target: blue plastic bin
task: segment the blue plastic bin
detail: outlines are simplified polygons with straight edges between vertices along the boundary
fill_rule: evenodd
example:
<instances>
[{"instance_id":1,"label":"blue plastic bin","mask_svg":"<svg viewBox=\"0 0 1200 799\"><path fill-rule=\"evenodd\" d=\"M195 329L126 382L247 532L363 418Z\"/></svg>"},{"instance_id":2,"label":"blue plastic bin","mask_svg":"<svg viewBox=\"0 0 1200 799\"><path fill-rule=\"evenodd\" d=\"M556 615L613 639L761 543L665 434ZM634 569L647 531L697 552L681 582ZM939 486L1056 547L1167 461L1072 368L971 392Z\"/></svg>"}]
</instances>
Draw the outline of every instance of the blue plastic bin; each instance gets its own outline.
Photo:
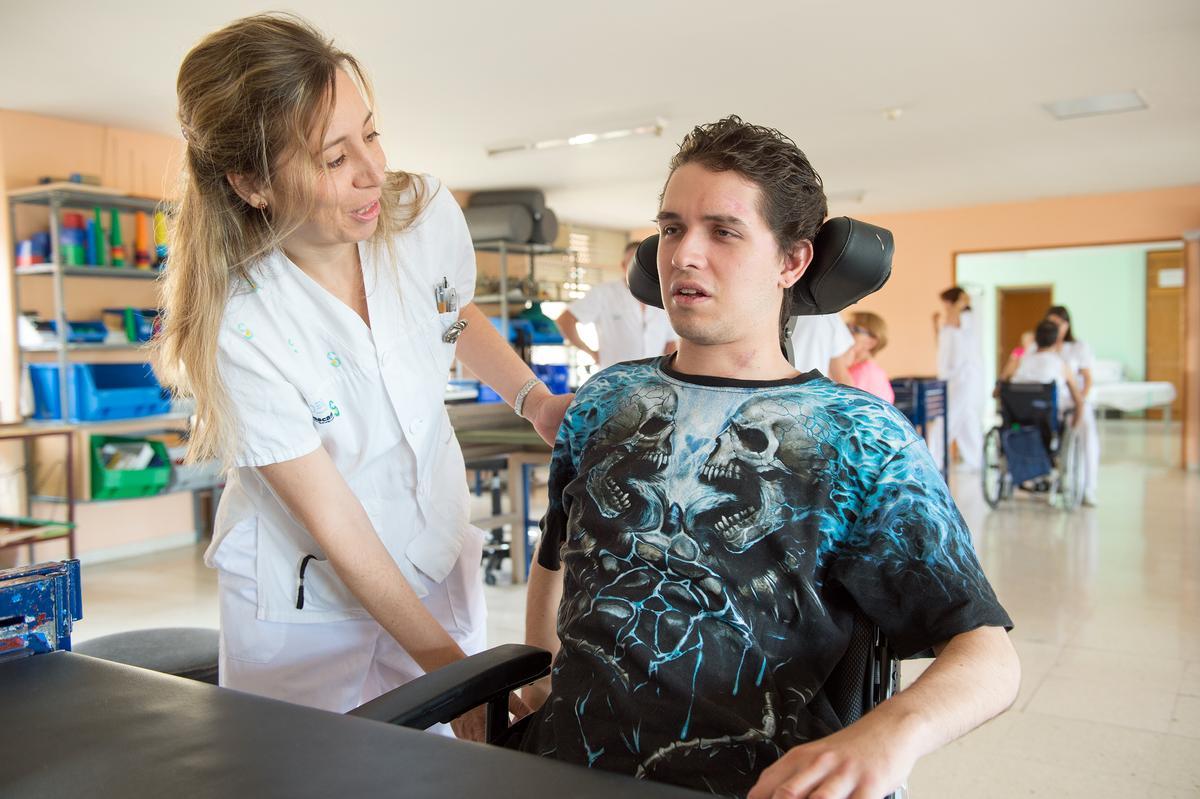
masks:
<instances>
[{"instance_id":1,"label":"blue plastic bin","mask_svg":"<svg viewBox=\"0 0 1200 799\"><path fill-rule=\"evenodd\" d=\"M492 389L485 384L480 382L478 398L478 403L496 403L503 402L503 398Z\"/></svg>"},{"instance_id":2,"label":"blue plastic bin","mask_svg":"<svg viewBox=\"0 0 1200 799\"><path fill-rule=\"evenodd\" d=\"M68 343L102 343L106 341L108 335L108 331L102 320L73 321L67 320L68 332L67 339ZM45 324L49 330L57 333L57 320L46 320Z\"/></svg>"},{"instance_id":3,"label":"blue plastic bin","mask_svg":"<svg viewBox=\"0 0 1200 799\"><path fill-rule=\"evenodd\" d=\"M148 364L140 363L118 364L79 364L70 364L71 396L70 421L96 421L131 418L163 414L170 411L171 403L169 396L158 382ZM29 368L35 403L34 418L40 420L61 420L63 416L60 404L58 364L29 364Z\"/></svg>"},{"instance_id":4,"label":"blue plastic bin","mask_svg":"<svg viewBox=\"0 0 1200 799\"><path fill-rule=\"evenodd\" d=\"M553 394L566 394L570 392L569 379L569 367L564 364L534 364L532 369L536 377L543 381Z\"/></svg>"},{"instance_id":5,"label":"blue plastic bin","mask_svg":"<svg viewBox=\"0 0 1200 799\"><path fill-rule=\"evenodd\" d=\"M520 343L523 339L525 343L535 343L535 332L533 324L528 320L517 317L510 317L509 322L509 329L508 340L513 343ZM501 331L502 320L497 317L489 317L493 326L497 331Z\"/></svg>"}]
</instances>

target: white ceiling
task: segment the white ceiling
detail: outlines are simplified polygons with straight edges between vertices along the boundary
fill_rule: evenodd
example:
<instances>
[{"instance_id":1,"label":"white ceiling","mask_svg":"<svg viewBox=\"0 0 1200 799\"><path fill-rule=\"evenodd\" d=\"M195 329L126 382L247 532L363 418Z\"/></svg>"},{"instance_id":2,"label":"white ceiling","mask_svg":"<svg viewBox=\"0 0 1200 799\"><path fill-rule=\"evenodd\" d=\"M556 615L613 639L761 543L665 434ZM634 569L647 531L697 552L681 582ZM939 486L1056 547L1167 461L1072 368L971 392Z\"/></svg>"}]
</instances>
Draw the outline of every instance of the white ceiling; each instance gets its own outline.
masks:
<instances>
[{"instance_id":1,"label":"white ceiling","mask_svg":"<svg viewBox=\"0 0 1200 799\"><path fill-rule=\"evenodd\" d=\"M227 0L181 3L166 0L38 3L0 0L0 107L176 134L173 87L179 62L198 38L237 17L274 7L299 12L323 28L364 63L374 79L387 152L393 166L434 173L458 189L540 185L564 220L626 228L650 223L671 153L690 126L731 113L784 130L807 152L832 194L865 190L862 204L834 204L839 213L868 213L1200 183L1200 1L1188 0L1012 0L1002 3L925 0L910 2L611 1L583 3L570 0L425 2L369 0L338 4L308 0L273 5ZM560 151L485 157L484 146L510 141L554 138L651 121L658 116L669 122L662 139L634 139ZM1149 111L1056 122L1040 107L1045 101L1137 89L1149 104ZM881 112L899 106L904 115L891 122Z\"/></svg>"}]
</instances>

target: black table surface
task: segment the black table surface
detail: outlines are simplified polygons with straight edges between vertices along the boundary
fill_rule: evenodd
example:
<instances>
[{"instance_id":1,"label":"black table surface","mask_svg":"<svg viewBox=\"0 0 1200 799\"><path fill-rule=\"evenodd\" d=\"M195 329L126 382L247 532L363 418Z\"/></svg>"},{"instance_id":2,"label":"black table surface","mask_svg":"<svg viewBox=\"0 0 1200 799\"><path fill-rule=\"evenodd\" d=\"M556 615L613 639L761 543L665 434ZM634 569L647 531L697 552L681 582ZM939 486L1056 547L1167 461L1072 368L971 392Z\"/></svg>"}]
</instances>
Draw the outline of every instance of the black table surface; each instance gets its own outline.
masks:
<instances>
[{"instance_id":1,"label":"black table surface","mask_svg":"<svg viewBox=\"0 0 1200 799\"><path fill-rule=\"evenodd\" d=\"M694 799L702 794L510 751L277 701L65 651L0 663L0 796L25 799L75 797L319 797L323 799L369 796L457 799L461 797L542 797Z\"/></svg>"}]
</instances>

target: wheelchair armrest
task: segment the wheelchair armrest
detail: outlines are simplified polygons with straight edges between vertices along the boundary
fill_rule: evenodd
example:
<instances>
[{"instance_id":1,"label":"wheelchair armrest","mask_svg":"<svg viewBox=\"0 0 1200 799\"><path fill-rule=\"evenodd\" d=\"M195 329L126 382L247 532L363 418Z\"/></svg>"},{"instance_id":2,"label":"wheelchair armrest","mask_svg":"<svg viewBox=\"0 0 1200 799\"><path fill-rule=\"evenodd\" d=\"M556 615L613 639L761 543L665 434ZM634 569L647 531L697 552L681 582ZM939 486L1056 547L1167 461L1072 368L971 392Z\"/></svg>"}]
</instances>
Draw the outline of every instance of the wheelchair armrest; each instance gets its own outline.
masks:
<instances>
[{"instance_id":1,"label":"wheelchair armrest","mask_svg":"<svg viewBox=\"0 0 1200 799\"><path fill-rule=\"evenodd\" d=\"M544 649L509 643L466 658L424 675L350 711L348 715L356 716L417 729L425 729L437 723L447 723L473 708L507 696L510 692L533 682L550 673L551 656Z\"/></svg>"}]
</instances>

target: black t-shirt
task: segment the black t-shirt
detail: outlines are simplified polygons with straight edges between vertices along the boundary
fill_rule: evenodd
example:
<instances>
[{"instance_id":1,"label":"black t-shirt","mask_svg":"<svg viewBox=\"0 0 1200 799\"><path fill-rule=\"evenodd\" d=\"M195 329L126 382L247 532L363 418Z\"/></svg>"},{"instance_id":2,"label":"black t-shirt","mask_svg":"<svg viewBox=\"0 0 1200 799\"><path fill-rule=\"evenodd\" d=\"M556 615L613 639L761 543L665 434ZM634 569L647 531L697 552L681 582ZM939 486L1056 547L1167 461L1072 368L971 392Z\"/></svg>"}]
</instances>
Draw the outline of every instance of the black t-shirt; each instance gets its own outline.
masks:
<instances>
[{"instance_id":1,"label":"black t-shirt","mask_svg":"<svg viewBox=\"0 0 1200 799\"><path fill-rule=\"evenodd\" d=\"M813 372L782 382L752 382L679 375L665 358L612 366L588 381L571 404L556 442L538 563L551 570L566 569L557 629L562 646L553 666L551 695L525 735L520 748L560 759L724 794L745 795L761 771L791 747L826 736L842 726L821 689L847 648L856 608L879 626L901 657L912 656L954 636L982 626L1012 626L977 563L967 528L921 438L892 406L864 392L836 384Z\"/></svg>"}]
</instances>

